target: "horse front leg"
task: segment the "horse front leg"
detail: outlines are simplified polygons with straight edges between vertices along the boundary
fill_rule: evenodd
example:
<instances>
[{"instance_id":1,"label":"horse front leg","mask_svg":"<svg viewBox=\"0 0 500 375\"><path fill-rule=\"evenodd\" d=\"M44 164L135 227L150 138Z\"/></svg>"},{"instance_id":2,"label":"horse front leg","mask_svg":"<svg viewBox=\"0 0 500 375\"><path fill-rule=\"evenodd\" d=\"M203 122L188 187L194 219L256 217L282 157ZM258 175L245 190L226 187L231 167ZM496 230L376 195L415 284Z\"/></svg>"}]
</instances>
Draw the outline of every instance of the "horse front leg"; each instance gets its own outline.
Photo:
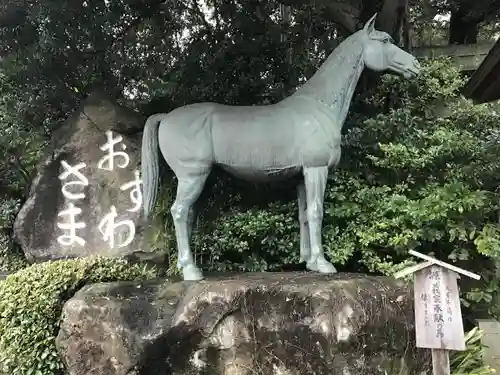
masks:
<instances>
[{"instance_id":1,"label":"horse front leg","mask_svg":"<svg viewBox=\"0 0 500 375\"><path fill-rule=\"evenodd\" d=\"M311 247L309 231L307 216L306 193L305 183L302 180L297 187L298 205L298 214L300 230L300 262L306 262L310 259L311 253Z\"/></svg>"},{"instance_id":2,"label":"horse front leg","mask_svg":"<svg viewBox=\"0 0 500 375\"><path fill-rule=\"evenodd\" d=\"M182 270L184 280L196 281L203 279L202 271L196 266L190 245L190 241L195 217L194 205L202 192L208 174L195 175L178 177L178 182L176 198L174 203L171 208L171 212L174 224L178 251L178 260L177 264L178 268Z\"/></svg>"},{"instance_id":3,"label":"horse front leg","mask_svg":"<svg viewBox=\"0 0 500 375\"><path fill-rule=\"evenodd\" d=\"M328 167L309 167L304 169L307 207L307 218L309 229L311 251L311 255L305 266L310 270L322 273L333 273L337 272L335 267L325 259L322 244L322 228L323 214L324 196L328 174Z\"/></svg>"}]
</instances>

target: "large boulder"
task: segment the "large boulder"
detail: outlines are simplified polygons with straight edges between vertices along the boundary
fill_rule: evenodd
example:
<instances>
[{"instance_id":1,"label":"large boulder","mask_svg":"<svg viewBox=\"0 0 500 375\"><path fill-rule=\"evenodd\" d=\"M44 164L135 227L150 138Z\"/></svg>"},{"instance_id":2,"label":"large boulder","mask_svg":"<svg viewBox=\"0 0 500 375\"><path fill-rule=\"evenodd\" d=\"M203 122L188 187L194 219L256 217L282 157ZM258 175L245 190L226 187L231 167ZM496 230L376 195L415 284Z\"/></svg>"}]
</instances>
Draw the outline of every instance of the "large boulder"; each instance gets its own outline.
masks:
<instances>
[{"instance_id":1,"label":"large boulder","mask_svg":"<svg viewBox=\"0 0 500 375\"><path fill-rule=\"evenodd\" d=\"M198 283L159 281L139 284L122 282L90 285L85 287L65 304L57 345L70 375L246 375L263 374L270 375L393 374L400 373L419 374L429 368L429 351L415 348L412 290L406 284L389 278L347 274L321 275L310 273L262 273L258 274L245 274L228 278L212 277Z\"/></svg>"},{"instance_id":2,"label":"large boulder","mask_svg":"<svg viewBox=\"0 0 500 375\"><path fill-rule=\"evenodd\" d=\"M135 112L119 105L101 93L93 93L83 104L62 126L53 133L47 156L39 166L37 175L31 187L30 195L17 216L14 227L15 237L29 261L40 261L71 257L81 257L91 255L114 256L128 256L141 249L141 192L137 189L138 172L140 160L140 132L145 119Z\"/></svg>"}]
</instances>

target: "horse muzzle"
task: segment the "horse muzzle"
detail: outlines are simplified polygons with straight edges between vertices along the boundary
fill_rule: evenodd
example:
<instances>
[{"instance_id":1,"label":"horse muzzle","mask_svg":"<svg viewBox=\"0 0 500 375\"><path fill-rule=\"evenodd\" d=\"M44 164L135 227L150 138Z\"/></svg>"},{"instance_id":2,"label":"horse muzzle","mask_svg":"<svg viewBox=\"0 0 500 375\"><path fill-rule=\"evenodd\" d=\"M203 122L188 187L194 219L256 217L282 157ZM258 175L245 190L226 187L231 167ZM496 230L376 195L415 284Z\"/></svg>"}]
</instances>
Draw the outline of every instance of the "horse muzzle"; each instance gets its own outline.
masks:
<instances>
[{"instance_id":1,"label":"horse muzzle","mask_svg":"<svg viewBox=\"0 0 500 375\"><path fill-rule=\"evenodd\" d=\"M415 78L420 73L421 67L421 66L417 59L415 58L409 66L406 66L404 71L403 72L404 77L407 78Z\"/></svg>"}]
</instances>

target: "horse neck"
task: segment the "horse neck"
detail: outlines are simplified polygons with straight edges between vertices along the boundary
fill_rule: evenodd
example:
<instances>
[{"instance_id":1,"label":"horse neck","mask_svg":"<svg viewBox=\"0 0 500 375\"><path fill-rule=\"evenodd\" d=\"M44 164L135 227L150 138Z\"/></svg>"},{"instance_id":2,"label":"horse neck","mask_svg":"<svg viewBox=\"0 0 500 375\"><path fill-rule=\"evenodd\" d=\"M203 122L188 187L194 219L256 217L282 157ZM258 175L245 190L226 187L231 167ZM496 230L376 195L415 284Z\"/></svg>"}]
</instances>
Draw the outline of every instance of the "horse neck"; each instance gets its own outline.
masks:
<instances>
[{"instance_id":1,"label":"horse neck","mask_svg":"<svg viewBox=\"0 0 500 375\"><path fill-rule=\"evenodd\" d=\"M337 115L338 125L342 126L347 114L356 86L364 67L362 55L363 49L359 32L352 35L348 38L335 49L312 77L300 88L296 92L293 96L308 96L329 106Z\"/></svg>"}]
</instances>

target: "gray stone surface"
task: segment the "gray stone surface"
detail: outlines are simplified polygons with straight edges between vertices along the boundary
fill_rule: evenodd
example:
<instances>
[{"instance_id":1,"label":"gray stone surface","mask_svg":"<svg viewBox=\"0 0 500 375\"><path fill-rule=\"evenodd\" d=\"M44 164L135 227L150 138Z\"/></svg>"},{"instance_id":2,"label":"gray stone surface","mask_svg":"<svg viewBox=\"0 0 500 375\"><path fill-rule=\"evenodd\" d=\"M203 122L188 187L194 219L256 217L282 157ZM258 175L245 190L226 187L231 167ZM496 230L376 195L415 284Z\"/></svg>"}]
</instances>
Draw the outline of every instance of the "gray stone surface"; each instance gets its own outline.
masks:
<instances>
[{"instance_id":1,"label":"gray stone surface","mask_svg":"<svg viewBox=\"0 0 500 375\"><path fill-rule=\"evenodd\" d=\"M350 274L324 275L308 273L259 273L220 278L210 277L200 282L172 282L165 280L147 283L111 283L86 286L64 305L62 322L57 341L58 349L67 366L69 375L202 375L246 375L263 374L267 375L398 374L403 365L408 374L418 374L429 368L429 351L415 349L412 290L401 282L389 278Z\"/></svg>"},{"instance_id":2,"label":"gray stone surface","mask_svg":"<svg viewBox=\"0 0 500 375\"><path fill-rule=\"evenodd\" d=\"M485 364L490 366L495 369L497 373L500 373L500 322L493 319L478 319L479 328L483 331L483 336L481 340L482 344L486 346L484 350L484 357L483 357Z\"/></svg>"},{"instance_id":3,"label":"gray stone surface","mask_svg":"<svg viewBox=\"0 0 500 375\"><path fill-rule=\"evenodd\" d=\"M121 191L120 186L135 179L134 171L138 169L140 158L140 140L135 136L127 136L123 134L137 131L144 125L144 118L132 111L120 106L101 93L93 93L83 104L53 135L46 157L40 165L32 186L29 197L17 216L14 227L16 241L20 244L29 261L40 261L70 257L78 257L91 255L122 256L133 253L141 247L140 220L140 209L134 212L127 211L135 206L131 198L130 189ZM136 232L134 240L126 246L119 247L127 238L130 228L124 225L116 227L112 237L114 244L104 238L105 227L98 228L98 224L111 210L111 206L115 206L117 214L115 224L123 220L130 220L134 225ZM59 236L69 234L71 230L58 227L58 223L69 223L70 216L57 216L68 207L72 202L76 208L81 209L81 213L75 216L75 221L85 223L85 228L76 229L75 233L86 242L62 243L57 241ZM128 166L120 168L126 164L123 157L115 156L113 170L102 169L98 167L100 159L107 155L108 150L101 150L101 146L107 142L107 131L111 131L114 138L122 135L123 141L114 146L115 151L126 152L129 157ZM79 170L88 181L88 185L73 185L66 188L73 195L83 193L82 199L70 199L61 192L63 185L71 181L83 181L72 173L63 181L59 176L66 170L62 162L67 162L71 167L84 162L84 167ZM101 167L111 169L109 164L103 163Z\"/></svg>"}]
</instances>

